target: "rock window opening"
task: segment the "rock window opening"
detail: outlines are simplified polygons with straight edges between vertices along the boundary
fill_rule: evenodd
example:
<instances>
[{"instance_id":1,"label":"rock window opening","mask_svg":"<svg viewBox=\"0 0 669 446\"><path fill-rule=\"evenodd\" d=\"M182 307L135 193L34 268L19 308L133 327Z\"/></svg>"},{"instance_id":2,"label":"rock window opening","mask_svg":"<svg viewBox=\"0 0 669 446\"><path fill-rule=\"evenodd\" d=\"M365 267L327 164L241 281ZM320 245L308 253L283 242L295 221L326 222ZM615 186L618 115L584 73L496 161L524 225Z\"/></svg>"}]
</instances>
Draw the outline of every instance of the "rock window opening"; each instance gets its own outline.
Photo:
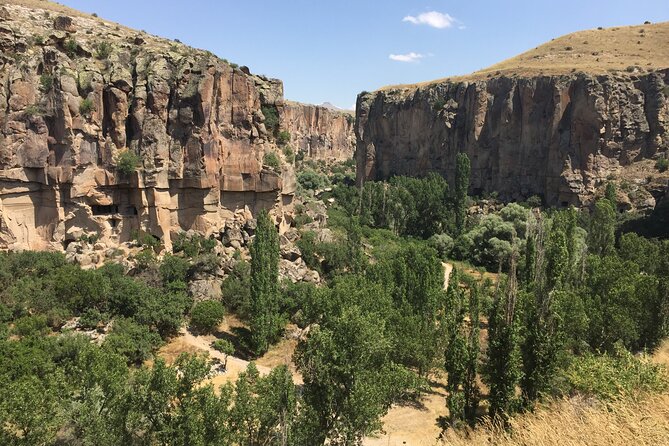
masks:
<instances>
[{"instance_id":1,"label":"rock window opening","mask_svg":"<svg viewBox=\"0 0 669 446\"><path fill-rule=\"evenodd\" d=\"M118 205L93 205L92 207L92 211L94 216L104 215L108 215L117 214L118 212Z\"/></svg>"}]
</instances>

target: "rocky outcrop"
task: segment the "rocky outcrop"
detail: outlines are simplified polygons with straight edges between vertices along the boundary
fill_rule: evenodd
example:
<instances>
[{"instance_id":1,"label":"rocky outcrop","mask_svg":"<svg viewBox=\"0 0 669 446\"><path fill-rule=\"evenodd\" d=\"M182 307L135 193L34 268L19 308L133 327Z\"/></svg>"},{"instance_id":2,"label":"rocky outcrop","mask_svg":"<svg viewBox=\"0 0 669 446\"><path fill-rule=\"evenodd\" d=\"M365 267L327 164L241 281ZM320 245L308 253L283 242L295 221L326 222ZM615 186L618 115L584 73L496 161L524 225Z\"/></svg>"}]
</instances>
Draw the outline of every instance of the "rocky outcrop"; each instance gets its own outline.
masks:
<instances>
[{"instance_id":1,"label":"rocky outcrop","mask_svg":"<svg viewBox=\"0 0 669 446\"><path fill-rule=\"evenodd\" d=\"M495 192L504 200L522 200L534 195L542 196L547 205L588 205L601 190L606 182L612 180L644 182L650 191L662 190L667 178L653 168L653 159L669 150L669 69L644 73L612 73L594 76L583 73L532 77L510 76L381 90L373 93L363 93L358 97L356 130L357 140L356 156L358 181L386 179L394 175L423 175L434 170L453 182L455 170L455 157L458 152L467 152L472 165L470 193L476 195ZM642 194L645 204L649 206L647 194Z\"/></svg>"},{"instance_id":2,"label":"rocky outcrop","mask_svg":"<svg viewBox=\"0 0 669 446\"><path fill-rule=\"evenodd\" d=\"M354 116L349 112L333 110L327 107L290 102L286 102L282 109L281 118L281 127L290 133L290 143L296 151L301 152L306 158L320 159L328 161L343 161L353 157L355 149Z\"/></svg>"},{"instance_id":3,"label":"rocky outcrop","mask_svg":"<svg viewBox=\"0 0 669 446\"><path fill-rule=\"evenodd\" d=\"M96 234L100 241L119 244L129 240L136 231L145 231L159 238L168 249L174 232L194 230L208 235L222 230L238 210L246 209L252 214L262 208L271 209L282 229L287 225L284 211L290 210L296 181L291 162L283 161L280 169L263 165L264 155L271 150L281 154L275 130L265 126L266 114L282 115L302 148L304 137L315 142L306 145L309 153L341 152L341 120L309 106L289 104L284 107L283 86L279 80L259 76L201 50L135 31L80 13L62 14L65 8L45 2L44 10L15 3L0 7L0 249L32 249L61 248L87 234Z\"/></svg>"}]
</instances>

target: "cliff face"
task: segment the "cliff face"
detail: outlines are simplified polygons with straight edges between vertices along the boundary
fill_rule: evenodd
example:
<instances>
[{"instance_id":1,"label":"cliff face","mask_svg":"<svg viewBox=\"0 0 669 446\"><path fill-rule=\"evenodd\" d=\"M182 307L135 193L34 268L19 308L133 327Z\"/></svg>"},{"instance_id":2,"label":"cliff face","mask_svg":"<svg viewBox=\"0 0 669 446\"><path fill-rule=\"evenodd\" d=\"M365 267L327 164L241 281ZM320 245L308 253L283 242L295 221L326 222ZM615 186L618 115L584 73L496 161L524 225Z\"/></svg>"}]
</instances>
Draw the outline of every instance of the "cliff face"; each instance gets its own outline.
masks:
<instances>
[{"instance_id":1,"label":"cliff face","mask_svg":"<svg viewBox=\"0 0 669 446\"><path fill-rule=\"evenodd\" d=\"M352 114L341 112L320 106L290 102L286 102L282 110L282 127L288 130L291 134L291 143L297 151L301 151L307 157L318 159L340 161L352 158L355 150L354 118Z\"/></svg>"},{"instance_id":2,"label":"cliff face","mask_svg":"<svg viewBox=\"0 0 669 446\"><path fill-rule=\"evenodd\" d=\"M265 124L267 110L277 117L283 114L290 124L287 129L302 138L316 139L306 147L319 156L329 151L338 154L343 149L339 117L326 116L317 108L292 104L284 107L282 82L254 75L209 53L94 18L45 2L44 10L13 3L0 5L0 248L57 248L88 233L94 233L111 242L127 241L136 230L147 231L169 245L175 231L194 229L206 233L222 230L226 222L241 214L247 218L259 208L273 209L278 220L286 222L282 212L290 207L295 184L292 164L282 161L281 173L262 165L264 153L273 151L282 156L274 134ZM139 160L131 173L123 173L118 161L131 158L133 153Z\"/></svg>"},{"instance_id":3,"label":"cliff face","mask_svg":"<svg viewBox=\"0 0 669 446\"><path fill-rule=\"evenodd\" d=\"M389 89L359 95L357 104L356 151L358 181L385 179L393 175L422 175L434 170L453 182L456 153L467 152L472 164L470 193L477 195L497 191L502 199L519 200L535 195L542 196L548 205L587 205L607 181L613 178L631 180L658 195L667 181L653 167L653 159L669 149L669 69L645 73L629 73L593 75L579 73L547 76L514 76L454 82L442 82L420 87ZM654 199L643 192L640 207L652 207ZM627 173L639 175L629 179Z\"/></svg>"}]
</instances>

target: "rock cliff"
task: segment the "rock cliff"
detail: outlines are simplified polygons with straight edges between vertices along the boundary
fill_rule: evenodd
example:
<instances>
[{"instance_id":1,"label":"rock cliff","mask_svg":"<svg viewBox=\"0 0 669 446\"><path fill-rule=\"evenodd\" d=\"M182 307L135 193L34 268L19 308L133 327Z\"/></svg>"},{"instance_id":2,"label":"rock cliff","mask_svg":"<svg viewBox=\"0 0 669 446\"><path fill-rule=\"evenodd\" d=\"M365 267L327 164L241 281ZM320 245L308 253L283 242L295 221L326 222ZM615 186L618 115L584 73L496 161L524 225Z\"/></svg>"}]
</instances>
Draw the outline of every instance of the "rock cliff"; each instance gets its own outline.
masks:
<instances>
[{"instance_id":1,"label":"rock cliff","mask_svg":"<svg viewBox=\"0 0 669 446\"><path fill-rule=\"evenodd\" d=\"M629 201L626 208L651 209L667 185L667 176L654 169L655 158L668 155L669 141L669 59L663 68L646 69L634 66L622 71L602 71L592 68L592 72L555 69L548 74L523 70L514 65L506 70L485 71L466 78L439 81L421 85L391 87L358 96L356 129L357 141L356 157L358 181L385 179L394 175L423 175L431 171L439 172L451 182L454 178L455 157L458 152L467 152L472 164L470 193L476 195L495 192L504 200L522 200L534 195L540 195L547 205L588 205L608 181L616 181L627 194L621 201ZM646 26L645 35L652 35L652 26ZM661 42L663 49L669 44Z\"/></svg>"},{"instance_id":2,"label":"rock cliff","mask_svg":"<svg viewBox=\"0 0 669 446\"><path fill-rule=\"evenodd\" d=\"M338 132L352 131L336 118L315 107L284 103L282 81L250 74L249 70L177 42L161 39L50 3L25 0L0 3L0 199L0 248L59 248L91 232L110 242L124 242L137 231L145 231L161 239L168 248L175 231L194 230L207 234L221 229L236 216L249 216L259 208L274 209L275 218L286 227L285 209L290 209L295 183L292 163L285 160L277 143L278 121L285 122L285 129L296 136L299 145L315 156L340 156L347 139ZM281 161L281 169L262 165L265 153L275 151Z\"/></svg>"},{"instance_id":3,"label":"rock cliff","mask_svg":"<svg viewBox=\"0 0 669 446\"><path fill-rule=\"evenodd\" d=\"M282 127L287 129L291 134L291 143L295 145L295 149L303 153L305 157L318 159L340 161L352 158L355 150L354 117L351 113L333 110L324 106L302 104L286 101L282 111Z\"/></svg>"}]
</instances>

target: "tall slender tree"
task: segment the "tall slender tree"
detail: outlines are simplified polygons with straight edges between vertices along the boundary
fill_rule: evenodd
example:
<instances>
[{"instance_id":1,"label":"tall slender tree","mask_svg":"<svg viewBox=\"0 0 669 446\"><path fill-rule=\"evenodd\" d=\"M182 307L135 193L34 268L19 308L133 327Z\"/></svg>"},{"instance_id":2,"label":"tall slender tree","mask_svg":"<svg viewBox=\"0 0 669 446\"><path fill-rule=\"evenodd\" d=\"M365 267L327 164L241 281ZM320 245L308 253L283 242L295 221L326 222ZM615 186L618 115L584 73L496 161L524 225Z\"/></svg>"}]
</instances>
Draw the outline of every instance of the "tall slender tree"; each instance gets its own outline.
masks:
<instances>
[{"instance_id":1,"label":"tall slender tree","mask_svg":"<svg viewBox=\"0 0 669 446\"><path fill-rule=\"evenodd\" d=\"M465 418L471 426L475 424L480 395L477 380L479 366L480 344L479 338L480 330L480 290L478 284L473 284L469 293L469 331L467 343L467 350L466 367L463 385L464 399L464 410Z\"/></svg>"},{"instance_id":2,"label":"tall slender tree","mask_svg":"<svg viewBox=\"0 0 669 446\"><path fill-rule=\"evenodd\" d=\"M466 153L458 153L456 157L455 191L455 231L456 235L459 235L465 231L466 223L467 201L471 167L469 159Z\"/></svg>"},{"instance_id":3,"label":"tall slender tree","mask_svg":"<svg viewBox=\"0 0 669 446\"><path fill-rule=\"evenodd\" d=\"M518 322L516 316L517 285L516 274L516 261L517 253L515 252L511 255L508 279L504 291L498 285L489 316L489 336L484 378L489 387L490 416L505 423L508 421L508 416L513 412L517 405L517 399L515 393L521 374L521 363L520 359Z\"/></svg>"},{"instance_id":4,"label":"tall slender tree","mask_svg":"<svg viewBox=\"0 0 669 446\"><path fill-rule=\"evenodd\" d=\"M268 347L277 337L281 329L281 319L279 311L278 292L278 276L279 248L278 233L267 211L263 210L258 214L255 238L250 248L251 260L251 319L250 324L252 349L259 355L267 351Z\"/></svg>"}]
</instances>

